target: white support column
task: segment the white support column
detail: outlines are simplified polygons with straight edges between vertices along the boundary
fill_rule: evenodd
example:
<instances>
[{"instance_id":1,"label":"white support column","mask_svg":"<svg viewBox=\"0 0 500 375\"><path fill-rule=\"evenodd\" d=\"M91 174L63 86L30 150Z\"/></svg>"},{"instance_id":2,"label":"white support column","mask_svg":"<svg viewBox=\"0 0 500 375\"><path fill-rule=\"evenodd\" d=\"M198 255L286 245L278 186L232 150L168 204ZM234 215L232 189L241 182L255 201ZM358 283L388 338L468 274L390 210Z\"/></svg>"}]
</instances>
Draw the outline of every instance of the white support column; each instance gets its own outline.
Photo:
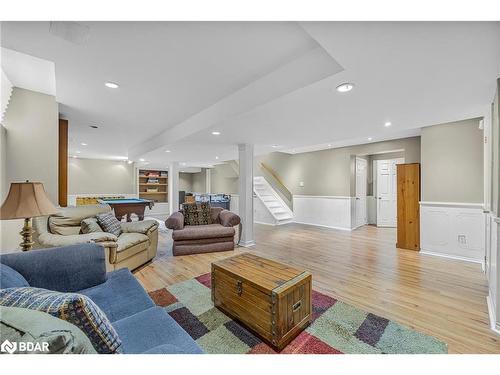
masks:
<instances>
[{"instance_id":1,"label":"white support column","mask_svg":"<svg viewBox=\"0 0 500 375\"><path fill-rule=\"evenodd\" d=\"M208 194L212 193L211 192L211 168L206 168L206 179L205 183L206 185L205 192Z\"/></svg>"},{"instance_id":2,"label":"white support column","mask_svg":"<svg viewBox=\"0 0 500 375\"><path fill-rule=\"evenodd\" d=\"M255 244L253 233L253 163L254 153L252 144L238 144L239 156L239 215L242 223L241 230L242 230L241 237L239 244L245 247L255 246Z\"/></svg>"},{"instance_id":3,"label":"white support column","mask_svg":"<svg viewBox=\"0 0 500 375\"><path fill-rule=\"evenodd\" d=\"M173 162L169 164L168 177L168 196L169 210L170 214L171 214L179 210L179 169L178 162Z\"/></svg>"}]
</instances>

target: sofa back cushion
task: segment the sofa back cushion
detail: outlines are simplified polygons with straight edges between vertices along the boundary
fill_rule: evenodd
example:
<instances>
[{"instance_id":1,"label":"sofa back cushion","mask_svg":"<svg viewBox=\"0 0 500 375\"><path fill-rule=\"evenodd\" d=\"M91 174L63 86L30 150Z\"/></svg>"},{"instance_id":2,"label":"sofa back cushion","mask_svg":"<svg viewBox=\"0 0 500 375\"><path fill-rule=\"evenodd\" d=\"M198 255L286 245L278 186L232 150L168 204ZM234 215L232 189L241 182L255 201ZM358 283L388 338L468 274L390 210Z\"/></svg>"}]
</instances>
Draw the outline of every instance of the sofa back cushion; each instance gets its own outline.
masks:
<instances>
[{"instance_id":1,"label":"sofa back cushion","mask_svg":"<svg viewBox=\"0 0 500 375\"><path fill-rule=\"evenodd\" d=\"M84 295L76 293L62 293L39 288L28 287L10 288L0 290L0 306L27 308L47 313L55 317L66 321L76 326L87 336L95 350L99 353L110 354L119 353L121 342L115 330L106 316L92 300Z\"/></svg>"},{"instance_id":2,"label":"sofa back cushion","mask_svg":"<svg viewBox=\"0 0 500 375\"><path fill-rule=\"evenodd\" d=\"M83 234L99 232L103 232L102 228L100 226L97 221L97 218L91 217L93 218L88 218L81 221L81 226L80 233Z\"/></svg>"},{"instance_id":3,"label":"sofa back cushion","mask_svg":"<svg viewBox=\"0 0 500 375\"><path fill-rule=\"evenodd\" d=\"M211 210L209 202L203 202L198 205L196 203L192 204L183 204L184 214L184 225L205 225L212 224Z\"/></svg>"},{"instance_id":4,"label":"sofa back cushion","mask_svg":"<svg viewBox=\"0 0 500 375\"><path fill-rule=\"evenodd\" d=\"M0 263L0 289L18 287L26 287L30 285L23 276L18 272L12 268L4 264Z\"/></svg>"},{"instance_id":5,"label":"sofa back cushion","mask_svg":"<svg viewBox=\"0 0 500 375\"><path fill-rule=\"evenodd\" d=\"M116 235L114 236L119 236L122 232L121 226L119 221L118 220L111 212L106 212L108 213L102 213L97 215L97 222L104 232L110 233Z\"/></svg>"},{"instance_id":6,"label":"sofa back cushion","mask_svg":"<svg viewBox=\"0 0 500 375\"><path fill-rule=\"evenodd\" d=\"M81 221L88 218L96 216L101 213L111 212L111 207L108 205L85 205L81 206L61 208L57 214L50 216L48 221L50 232L54 234L63 235L72 235L80 233L81 225Z\"/></svg>"},{"instance_id":7,"label":"sofa back cushion","mask_svg":"<svg viewBox=\"0 0 500 375\"><path fill-rule=\"evenodd\" d=\"M34 310L25 308L10 307L0 306L0 336L2 340L8 340L11 342L29 342L33 344L39 344L34 351L23 352L18 344L12 353L24 353L31 354L35 353L66 354L97 354L88 337L76 326L61 319L56 318L49 314ZM43 346L48 345L47 351Z\"/></svg>"}]
</instances>

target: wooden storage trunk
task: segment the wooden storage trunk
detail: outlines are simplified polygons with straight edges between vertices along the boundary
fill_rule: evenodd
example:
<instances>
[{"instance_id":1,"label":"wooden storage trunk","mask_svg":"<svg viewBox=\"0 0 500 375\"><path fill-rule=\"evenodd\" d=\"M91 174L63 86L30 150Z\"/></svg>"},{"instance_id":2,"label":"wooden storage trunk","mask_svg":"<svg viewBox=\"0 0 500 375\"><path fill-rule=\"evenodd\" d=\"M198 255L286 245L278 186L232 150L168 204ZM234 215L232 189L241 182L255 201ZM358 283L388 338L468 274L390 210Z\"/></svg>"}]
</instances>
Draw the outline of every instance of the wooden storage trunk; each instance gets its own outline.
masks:
<instances>
[{"instance_id":1,"label":"wooden storage trunk","mask_svg":"<svg viewBox=\"0 0 500 375\"><path fill-rule=\"evenodd\" d=\"M294 338L311 322L312 314L312 301L311 297L312 277L309 272L293 268L249 253L240 255L212 263L212 299L215 306L234 319L240 322L278 350L282 349Z\"/></svg>"}]
</instances>

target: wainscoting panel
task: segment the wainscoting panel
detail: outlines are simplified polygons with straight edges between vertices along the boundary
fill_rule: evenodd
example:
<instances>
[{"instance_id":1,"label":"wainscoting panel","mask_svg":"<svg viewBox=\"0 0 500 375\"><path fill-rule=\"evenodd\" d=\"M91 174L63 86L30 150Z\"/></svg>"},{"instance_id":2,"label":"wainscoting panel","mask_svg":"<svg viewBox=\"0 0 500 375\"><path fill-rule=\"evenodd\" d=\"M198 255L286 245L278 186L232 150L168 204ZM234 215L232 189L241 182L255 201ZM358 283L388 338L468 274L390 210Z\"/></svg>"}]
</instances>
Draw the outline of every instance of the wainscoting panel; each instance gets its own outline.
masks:
<instances>
[{"instance_id":1,"label":"wainscoting panel","mask_svg":"<svg viewBox=\"0 0 500 375\"><path fill-rule=\"evenodd\" d=\"M433 202L420 202L421 252L475 262L483 263L485 254L485 222L482 204L455 203Z\"/></svg>"},{"instance_id":2,"label":"wainscoting panel","mask_svg":"<svg viewBox=\"0 0 500 375\"><path fill-rule=\"evenodd\" d=\"M500 218L495 217L492 213L486 214L486 222L488 229L487 254L486 275L488 279L489 289L487 300L491 328L500 335L500 292L498 288L499 280L499 272L498 263L500 252L500 245L498 241L500 229Z\"/></svg>"},{"instance_id":3,"label":"wainscoting panel","mask_svg":"<svg viewBox=\"0 0 500 375\"><path fill-rule=\"evenodd\" d=\"M293 195L293 202L294 222L312 225L315 225L344 230L351 230L351 202L352 198L347 196L319 196Z\"/></svg>"}]
</instances>

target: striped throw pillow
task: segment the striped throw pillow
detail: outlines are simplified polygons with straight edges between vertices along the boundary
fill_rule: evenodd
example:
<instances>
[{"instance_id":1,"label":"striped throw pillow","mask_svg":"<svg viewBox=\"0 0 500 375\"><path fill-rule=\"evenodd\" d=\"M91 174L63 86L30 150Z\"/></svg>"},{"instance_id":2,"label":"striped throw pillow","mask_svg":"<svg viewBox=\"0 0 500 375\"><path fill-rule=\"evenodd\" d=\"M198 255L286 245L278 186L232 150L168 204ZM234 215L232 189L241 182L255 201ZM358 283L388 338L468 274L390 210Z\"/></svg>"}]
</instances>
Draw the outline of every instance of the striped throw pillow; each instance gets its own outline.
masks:
<instances>
[{"instance_id":1,"label":"striped throw pillow","mask_svg":"<svg viewBox=\"0 0 500 375\"><path fill-rule=\"evenodd\" d=\"M24 308L35 310L47 313L55 317L66 321L78 327L89 339L95 349L98 353L109 354L120 353L121 341L113 327L106 316L94 302L86 296L76 293L64 293L37 288L29 287L21 287L19 288L9 288L0 290L0 306L6 306Z\"/></svg>"},{"instance_id":2,"label":"striped throw pillow","mask_svg":"<svg viewBox=\"0 0 500 375\"><path fill-rule=\"evenodd\" d=\"M97 215L97 222L104 232L110 233L116 235L114 236L119 236L122 232L121 226L120 223L113 214L108 212L109 213L102 213Z\"/></svg>"}]
</instances>

